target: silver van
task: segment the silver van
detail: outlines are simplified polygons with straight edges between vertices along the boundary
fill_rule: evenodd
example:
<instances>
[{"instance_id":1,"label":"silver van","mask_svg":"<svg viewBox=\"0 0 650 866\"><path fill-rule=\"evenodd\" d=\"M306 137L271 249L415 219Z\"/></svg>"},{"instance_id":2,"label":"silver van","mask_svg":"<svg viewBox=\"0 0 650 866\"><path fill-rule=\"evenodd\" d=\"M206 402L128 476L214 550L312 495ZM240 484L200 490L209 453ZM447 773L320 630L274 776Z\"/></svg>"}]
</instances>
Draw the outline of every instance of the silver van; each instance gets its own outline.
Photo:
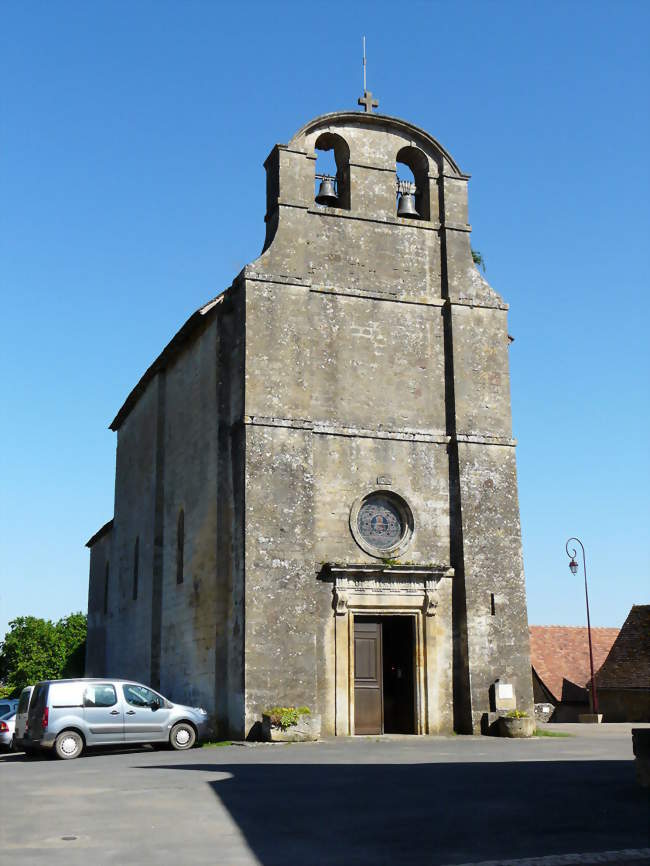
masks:
<instances>
[{"instance_id":1,"label":"silver van","mask_svg":"<svg viewBox=\"0 0 650 866\"><path fill-rule=\"evenodd\" d=\"M21 692L16 711L15 725L14 744L17 749L21 749L23 744L22 741L27 727L29 703L33 690L33 686L27 686Z\"/></svg>"},{"instance_id":2,"label":"silver van","mask_svg":"<svg viewBox=\"0 0 650 866\"><path fill-rule=\"evenodd\" d=\"M205 710L172 703L151 689L137 682L107 678L89 678L38 682L35 686L29 706L27 727L22 740L23 749L29 754L38 749L52 749L60 759L72 759L78 757L86 747L127 744L166 744L177 750L189 749L207 733L207 714Z\"/></svg>"}]
</instances>

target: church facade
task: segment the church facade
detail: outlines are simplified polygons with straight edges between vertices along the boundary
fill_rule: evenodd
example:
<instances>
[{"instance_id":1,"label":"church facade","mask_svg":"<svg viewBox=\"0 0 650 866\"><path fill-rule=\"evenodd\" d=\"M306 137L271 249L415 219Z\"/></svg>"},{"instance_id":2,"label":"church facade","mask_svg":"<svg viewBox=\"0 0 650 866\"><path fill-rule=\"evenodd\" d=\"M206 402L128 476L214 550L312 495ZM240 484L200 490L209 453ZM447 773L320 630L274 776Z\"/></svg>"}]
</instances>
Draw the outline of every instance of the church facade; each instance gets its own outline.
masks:
<instances>
[{"instance_id":1,"label":"church facade","mask_svg":"<svg viewBox=\"0 0 650 866\"><path fill-rule=\"evenodd\" d=\"M374 114L368 98L365 111L327 114L308 122L286 145L276 145L267 159L266 242L261 256L241 272L226 291L192 315L132 390L110 427L117 432L114 517L91 540L87 674L136 678L178 701L206 707L220 736L255 737L263 709L275 705L305 705L321 715L324 734L481 732L494 720L497 692L531 715L533 702L509 381L507 307L472 262L465 176L448 152L428 133L400 119ZM334 156L332 176L318 174L318 154ZM400 166L411 181L396 183Z\"/></svg>"}]
</instances>

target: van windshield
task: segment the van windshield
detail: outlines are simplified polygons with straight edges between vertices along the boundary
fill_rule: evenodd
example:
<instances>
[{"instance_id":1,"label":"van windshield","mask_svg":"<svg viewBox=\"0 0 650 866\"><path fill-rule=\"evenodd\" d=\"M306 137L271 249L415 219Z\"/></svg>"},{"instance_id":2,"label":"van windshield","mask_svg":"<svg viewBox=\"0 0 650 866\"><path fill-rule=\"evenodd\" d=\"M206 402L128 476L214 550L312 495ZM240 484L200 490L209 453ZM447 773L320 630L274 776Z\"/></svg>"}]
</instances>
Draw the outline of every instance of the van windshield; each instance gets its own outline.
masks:
<instances>
[{"instance_id":1,"label":"van windshield","mask_svg":"<svg viewBox=\"0 0 650 866\"><path fill-rule=\"evenodd\" d=\"M26 712L29 704L30 692L28 689L21 694L17 710L18 715Z\"/></svg>"}]
</instances>

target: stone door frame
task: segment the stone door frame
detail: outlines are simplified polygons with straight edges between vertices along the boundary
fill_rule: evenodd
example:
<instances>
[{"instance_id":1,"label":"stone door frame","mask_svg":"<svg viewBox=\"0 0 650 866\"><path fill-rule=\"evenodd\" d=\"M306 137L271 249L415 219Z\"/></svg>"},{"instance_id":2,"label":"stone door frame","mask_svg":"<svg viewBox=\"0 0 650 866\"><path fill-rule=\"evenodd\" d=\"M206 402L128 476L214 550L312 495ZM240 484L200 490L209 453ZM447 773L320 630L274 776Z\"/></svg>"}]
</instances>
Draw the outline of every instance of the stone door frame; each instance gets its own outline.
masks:
<instances>
[{"instance_id":1,"label":"stone door frame","mask_svg":"<svg viewBox=\"0 0 650 866\"><path fill-rule=\"evenodd\" d=\"M439 602L443 596L452 599L450 582L442 579L453 577L453 569L447 566L389 566L366 564L345 566L328 564L327 570L333 581L333 604L335 616L335 732L337 736L354 736L354 615L413 616L414 623L415 674L414 678L415 728L416 734L434 733L436 709L432 704L435 687L432 679L435 673L436 633L433 622Z\"/></svg>"}]
</instances>

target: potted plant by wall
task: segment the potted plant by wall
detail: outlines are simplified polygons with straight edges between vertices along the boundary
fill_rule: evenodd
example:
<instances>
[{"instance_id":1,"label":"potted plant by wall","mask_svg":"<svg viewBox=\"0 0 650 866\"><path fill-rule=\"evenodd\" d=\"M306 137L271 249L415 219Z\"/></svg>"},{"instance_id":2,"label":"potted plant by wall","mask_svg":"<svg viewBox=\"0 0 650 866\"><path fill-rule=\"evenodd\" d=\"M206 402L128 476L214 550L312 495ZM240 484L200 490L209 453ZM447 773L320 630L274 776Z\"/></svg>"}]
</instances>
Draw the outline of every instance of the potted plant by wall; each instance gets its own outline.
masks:
<instances>
[{"instance_id":1,"label":"potted plant by wall","mask_svg":"<svg viewBox=\"0 0 650 866\"><path fill-rule=\"evenodd\" d=\"M312 714L308 707L292 707L275 706L263 711L262 718L262 729L263 739L268 742L301 742L319 740L321 727L321 716L317 714Z\"/></svg>"},{"instance_id":2,"label":"potted plant by wall","mask_svg":"<svg viewBox=\"0 0 650 866\"><path fill-rule=\"evenodd\" d=\"M511 738L524 738L533 736L535 728L535 719L528 716L525 711L513 710L499 717L499 729L501 736Z\"/></svg>"}]
</instances>

